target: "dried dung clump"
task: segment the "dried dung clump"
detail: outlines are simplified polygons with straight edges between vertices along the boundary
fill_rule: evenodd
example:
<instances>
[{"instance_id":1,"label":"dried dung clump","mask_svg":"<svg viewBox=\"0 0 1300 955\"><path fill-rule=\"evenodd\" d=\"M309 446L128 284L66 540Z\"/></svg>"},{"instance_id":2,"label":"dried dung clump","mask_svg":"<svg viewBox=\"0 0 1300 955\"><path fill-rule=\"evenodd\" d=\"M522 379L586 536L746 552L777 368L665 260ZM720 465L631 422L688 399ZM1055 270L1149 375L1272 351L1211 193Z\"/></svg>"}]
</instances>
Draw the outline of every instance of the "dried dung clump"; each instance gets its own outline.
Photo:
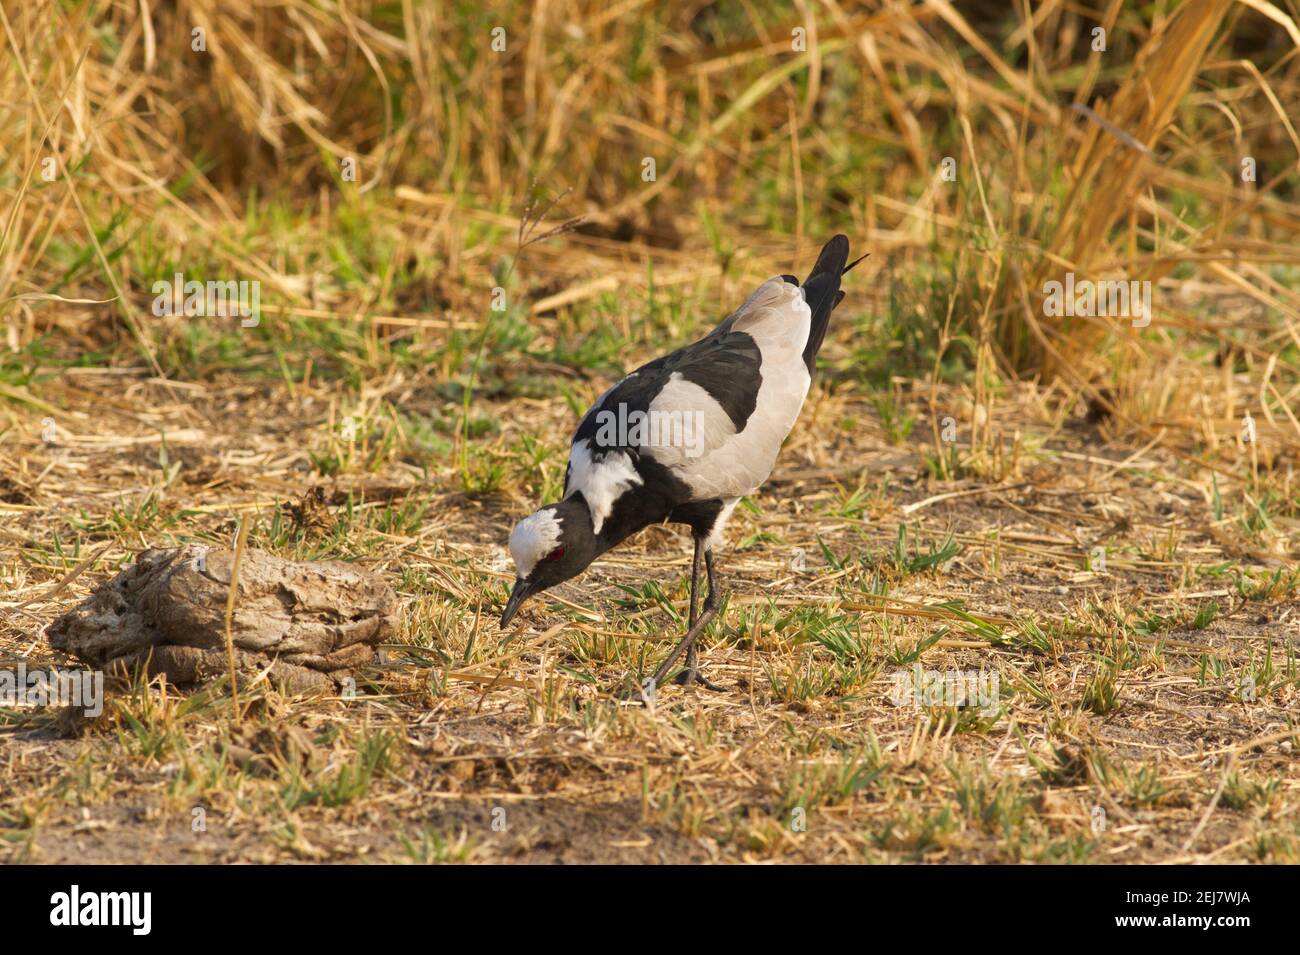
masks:
<instances>
[{"instance_id":1,"label":"dried dung clump","mask_svg":"<svg viewBox=\"0 0 1300 955\"><path fill-rule=\"evenodd\" d=\"M128 671L141 664L150 675L163 674L177 684L194 684L227 672L225 611L234 552L189 545L179 549L151 549L142 553L135 564L99 586L83 603L56 619L47 630L50 645L96 667ZM376 645L395 630L397 601L393 590L375 574L346 562L292 562L252 549L242 557L231 629L238 669L253 674L269 669L270 678L295 692L326 690L373 659Z\"/></svg>"}]
</instances>

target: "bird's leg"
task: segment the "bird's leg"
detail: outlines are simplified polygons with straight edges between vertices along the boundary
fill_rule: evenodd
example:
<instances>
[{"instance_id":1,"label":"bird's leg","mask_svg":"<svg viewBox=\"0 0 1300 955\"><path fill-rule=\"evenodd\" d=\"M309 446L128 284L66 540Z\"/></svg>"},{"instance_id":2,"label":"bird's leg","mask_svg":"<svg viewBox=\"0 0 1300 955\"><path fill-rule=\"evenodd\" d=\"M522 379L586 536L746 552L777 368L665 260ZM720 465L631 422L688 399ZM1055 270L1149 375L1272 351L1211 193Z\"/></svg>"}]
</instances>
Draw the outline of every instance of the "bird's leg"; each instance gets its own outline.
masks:
<instances>
[{"instance_id":1,"label":"bird's leg","mask_svg":"<svg viewBox=\"0 0 1300 955\"><path fill-rule=\"evenodd\" d=\"M688 645L686 668L678 678L678 682L684 685L697 683L714 692L722 692L724 688L712 682L700 672L698 661L698 635L705 628L701 627L696 630ZM715 577L712 550L707 548L704 553L709 591L704 603L704 610L711 616L715 615L720 606L720 595L718 591ZM698 572L693 581L693 596L697 588Z\"/></svg>"},{"instance_id":2,"label":"bird's leg","mask_svg":"<svg viewBox=\"0 0 1300 955\"><path fill-rule=\"evenodd\" d=\"M688 629L696 624L698 614L698 599L703 548L700 538L695 538L689 604ZM697 660L697 646L692 643L687 652L687 669L695 669Z\"/></svg>"},{"instance_id":3,"label":"bird's leg","mask_svg":"<svg viewBox=\"0 0 1300 955\"><path fill-rule=\"evenodd\" d=\"M723 690L699 673L697 641L699 635L716 614L720 603L720 597L716 585L712 550L707 548L703 541L697 538L692 568L692 580L688 631L682 640L661 665L652 678L653 685L660 685L679 655L685 650L687 654L686 668L678 675L677 682L687 686L697 682L709 689L719 691ZM709 590L701 613L697 614L701 556L706 567Z\"/></svg>"},{"instance_id":4,"label":"bird's leg","mask_svg":"<svg viewBox=\"0 0 1300 955\"><path fill-rule=\"evenodd\" d=\"M721 595L718 589L715 575L712 550L708 548L705 552L705 559L709 592L705 601L705 607L715 614L720 609ZM723 687L713 683L699 673L697 668L696 677L706 688L718 692L723 691Z\"/></svg>"}]
</instances>

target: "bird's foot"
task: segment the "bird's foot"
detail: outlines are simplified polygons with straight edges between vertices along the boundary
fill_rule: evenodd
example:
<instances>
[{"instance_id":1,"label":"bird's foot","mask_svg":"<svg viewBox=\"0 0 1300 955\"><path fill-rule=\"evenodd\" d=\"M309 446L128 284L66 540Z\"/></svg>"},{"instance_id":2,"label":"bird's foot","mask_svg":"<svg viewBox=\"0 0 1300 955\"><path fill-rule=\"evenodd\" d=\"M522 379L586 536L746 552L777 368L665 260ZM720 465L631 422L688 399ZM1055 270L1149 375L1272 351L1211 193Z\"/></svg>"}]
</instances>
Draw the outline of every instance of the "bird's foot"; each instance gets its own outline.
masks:
<instances>
[{"instance_id":1,"label":"bird's foot","mask_svg":"<svg viewBox=\"0 0 1300 955\"><path fill-rule=\"evenodd\" d=\"M699 685L708 690L715 692L725 692L724 688L706 678L698 667L688 667L678 673L672 682L684 686Z\"/></svg>"}]
</instances>

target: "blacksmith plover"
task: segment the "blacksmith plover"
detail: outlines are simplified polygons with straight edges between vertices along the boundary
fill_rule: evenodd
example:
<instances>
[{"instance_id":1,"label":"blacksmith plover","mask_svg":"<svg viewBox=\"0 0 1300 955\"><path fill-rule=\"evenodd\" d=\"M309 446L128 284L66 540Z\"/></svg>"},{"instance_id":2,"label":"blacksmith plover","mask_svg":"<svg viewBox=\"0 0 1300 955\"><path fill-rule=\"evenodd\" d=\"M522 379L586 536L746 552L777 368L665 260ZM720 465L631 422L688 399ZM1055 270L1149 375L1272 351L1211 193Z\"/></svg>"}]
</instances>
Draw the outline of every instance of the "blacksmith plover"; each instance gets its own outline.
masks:
<instances>
[{"instance_id":1,"label":"blacksmith plover","mask_svg":"<svg viewBox=\"0 0 1300 955\"><path fill-rule=\"evenodd\" d=\"M647 526L668 521L689 525L694 539L688 630L651 679L660 685L683 650L688 654L678 682L717 688L700 674L696 639L717 612L720 596L714 574L714 549L737 502L764 484L805 400L832 311L842 299L841 276L860 261L848 264L849 242L839 234L827 242L805 282L787 274L767 280L730 316L703 339L640 367L607 391L584 417L572 440L563 498L518 522L508 540L518 574L500 622L505 628L528 597L578 575L600 555ZM697 607L702 564L710 585L702 609Z\"/></svg>"}]
</instances>

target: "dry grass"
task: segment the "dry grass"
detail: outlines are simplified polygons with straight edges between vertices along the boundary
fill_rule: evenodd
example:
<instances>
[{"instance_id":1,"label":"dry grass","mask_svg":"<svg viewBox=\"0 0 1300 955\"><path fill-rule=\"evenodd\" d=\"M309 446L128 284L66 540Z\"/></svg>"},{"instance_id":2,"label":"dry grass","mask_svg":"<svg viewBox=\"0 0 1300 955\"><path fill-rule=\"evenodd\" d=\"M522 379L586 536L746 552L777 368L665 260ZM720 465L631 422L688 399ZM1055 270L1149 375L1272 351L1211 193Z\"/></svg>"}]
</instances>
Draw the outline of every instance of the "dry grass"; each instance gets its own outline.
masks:
<instances>
[{"instance_id":1,"label":"dry grass","mask_svg":"<svg viewBox=\"0 0 1300 955\"><path fill-rule=\"evenodd\" d=\"M403 632L352 700L303 700L240 684L241 723L222 685L191 693L156 684L113 687L104 716L0 709L0 855L41 861L282 860L1298 861L1297 568L1300 359L1299 18L1293 4L1185 2L1145 17L1115 1L1098 10L1107 50L1092 50L1093 20L1066 5L812 3L798 16L776 4L218 4L4 6L0 284L0 649L9 665L52 663L42 627L147 545L235 539L287 556L356 559L384 573L403 597ZM651 529L499 633L505 530L519 513L558 492L575 416L621 372L706 328L763 276L803 265L832 230L874 253L852 275L819 381L769 486L737 515L721 565L731 598L703 657L724 695L666 688L653 711L616 703L611 692L630 673L651 671L682 614L690 548L676 529ZM1043 285L1066 274L1153 282L1153 323L1046 315ZM153 283L173 275L262 282L262 322L152 315ZM914 666L999 675L1001 702L990 710L891 703L893 674ZM520 219L556 200L534 238L574 216L585 222L522 248ZM507 51L491 51L493 27L506 27Z\"/></svg>"}]
</instances>

